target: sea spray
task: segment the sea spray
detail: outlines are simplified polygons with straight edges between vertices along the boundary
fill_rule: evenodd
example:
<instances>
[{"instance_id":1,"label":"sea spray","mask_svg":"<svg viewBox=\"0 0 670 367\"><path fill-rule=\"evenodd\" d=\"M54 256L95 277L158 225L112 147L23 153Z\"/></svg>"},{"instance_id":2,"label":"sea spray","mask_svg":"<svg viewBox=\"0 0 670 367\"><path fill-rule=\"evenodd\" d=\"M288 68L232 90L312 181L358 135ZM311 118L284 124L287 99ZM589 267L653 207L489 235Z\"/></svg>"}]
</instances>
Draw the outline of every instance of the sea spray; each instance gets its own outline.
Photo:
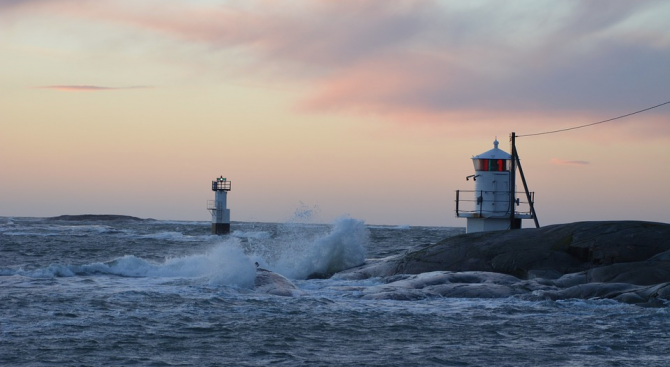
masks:
<instances>
[{"instance_id":1,"label":"sea spray","mask_svg":"<svg viewBox=\"0 0 670 367\"><path fill-rule=\"evenodd\" d=\"M53 264L43 268L26 271L20 270L5 275L17 275L35 278L70 277L80 275L88 275L105 274L126 277L179 278L193 278L202 279L211 285L222 286L232 286L249 289L253 288L256 270L252 261L244 252L237 238L229 238L223 242L216 244L207 253L166 259L164 263L157 263L132 255L126 255L107 262L98 262L82 265L71 265Z\"/></svg>"},{"instance_id":2,"label":"sea spray","mask_svg":"<svg viewBox=\"0 0 670 367\"><path fill-rule=\"evenodd\" d=\"M225 243L217 246L209 253L210 260L213 267L213 271L209 281L213 285L233 285L244 288L253 288L256 275L256 268L251 259L245 255L238 242L234 247Z\"/></svg>"},{"instance_id":3,"label":"sea spray","mask_svg":"<svg viewBox=\"0 0 670 367\"><path fill-rule=\"evenodd\" d=\"M313 275L324 276L362 264L365 260L366 248L369 238L369 233L362 221L348 217L341 217L334 222L328 233L311 233L302 226L298 227L294 224L289 225L277 237L272 240L272 245L256 246L252 258L263 266L292 279L305 279Z\"/></svg>"},{"instance_id":4,"label":"sea spray","mask_svg":"<svg viewBox=\"0 0 670 367\"><path fill-rule=\"evenodd\" d=\"M245 255L236 238L230 238L217 244L206 253L168 259L162 264L153 264L133 256L128 256L115 260L114 264L110 264L110 270L118 275L133 276L166 277L205 278L212 285L226 285L252 289L255 277L255 267L250 259Z\"/></svg>"},{"instance_id":5,"label":"sea spray","mask_svg":"<svg viewBox=\"0 0 670 367\"><path fill-rule=\"evenodd\" d=\"M256 274L254 262L258 262L261 267L271 270L291 279L305 279L311 276L326 276L364 263L369 239L369 232L363 221L347 217L341 217L328 226L303 223L307 216L304 211L300 211L300 221L292 221L269 230L260 224L252 230L238 231L229 236L222 237L207 250L200 253L176 257L166 257L162 263L144 258L142 250L104 262L94 262L82 265L65 265L59 262L46 267L29 270L7 270L8 275L13 274L36 278L65 277L105 274L126 277L181 278L197 279L212 285L224 285L252 289ZM164 230L151 233L137 235L141 240L182 241L185 236L178 233ZM196 240L197 236L187 236ZM208 240L210 236L200 237Z\"/></svg>"}]
</instances>

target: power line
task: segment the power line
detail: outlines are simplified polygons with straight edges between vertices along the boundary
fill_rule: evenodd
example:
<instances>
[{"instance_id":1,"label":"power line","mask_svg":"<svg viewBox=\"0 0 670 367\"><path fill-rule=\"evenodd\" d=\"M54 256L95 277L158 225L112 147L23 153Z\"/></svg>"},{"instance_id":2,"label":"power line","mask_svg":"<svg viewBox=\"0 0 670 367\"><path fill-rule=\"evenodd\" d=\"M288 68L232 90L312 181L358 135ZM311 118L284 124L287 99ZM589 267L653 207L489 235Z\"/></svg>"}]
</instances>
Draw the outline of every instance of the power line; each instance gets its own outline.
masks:
<instances>
[{"instance_id":1,"label":"power line","mask_svg":"<svg viewBox=\"0 0 670 367\"><path fill-rule=\"evenodd\" d=\"M572 130L600 124L630 116L636 114L656 108L670 103L670 101L668 101L648 108L617 117L601 121L584 125L563 129L532 134L518 135L515 137L524 137L541 135L554 133Z\"/></svg>"}]
</instances>

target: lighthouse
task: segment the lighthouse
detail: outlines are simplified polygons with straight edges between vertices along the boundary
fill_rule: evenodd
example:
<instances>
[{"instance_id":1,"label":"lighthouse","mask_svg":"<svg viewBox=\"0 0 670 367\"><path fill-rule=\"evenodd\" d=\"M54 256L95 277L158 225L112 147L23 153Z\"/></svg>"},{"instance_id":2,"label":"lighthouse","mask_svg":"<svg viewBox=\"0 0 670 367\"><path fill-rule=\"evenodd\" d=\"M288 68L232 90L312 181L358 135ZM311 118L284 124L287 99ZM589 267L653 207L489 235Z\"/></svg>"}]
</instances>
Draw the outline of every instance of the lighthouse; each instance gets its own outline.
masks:
<instances>
[{"instance_id":1,"label":"lighthouse","mask_svg":"<svg viewBox=\"0 0 670 367\"><path fill-rule=\"evenodd\" d=\"M231 190L231 182L222 176L212 182L212 189L215 193L215 200L209 200L207 208L211 212L212 218L212 234L222 235L230 233L230 211L227 207L227 192Z\"/></svg>"},{"instance_id":2,"label":"lighthouse","mask_svg":"<svg viewBox=\"0 0 670 367\"><path fill-rule=\"evenodd\" d=\"M493 149L472 157L475 174L467 176L465 180L474 182L474 190L456 190L456 216L467 220L466 233L514 229L521 229L521 220L533 218L532 212L522 211L528 204L532 204L534 193L527 193L528 201L523 203L524 207L520 207L522 203L516 198L514 174L515 161L512 156L498 147L499 143L496 139L493 143Z\"/></svg>"}]
</instances>

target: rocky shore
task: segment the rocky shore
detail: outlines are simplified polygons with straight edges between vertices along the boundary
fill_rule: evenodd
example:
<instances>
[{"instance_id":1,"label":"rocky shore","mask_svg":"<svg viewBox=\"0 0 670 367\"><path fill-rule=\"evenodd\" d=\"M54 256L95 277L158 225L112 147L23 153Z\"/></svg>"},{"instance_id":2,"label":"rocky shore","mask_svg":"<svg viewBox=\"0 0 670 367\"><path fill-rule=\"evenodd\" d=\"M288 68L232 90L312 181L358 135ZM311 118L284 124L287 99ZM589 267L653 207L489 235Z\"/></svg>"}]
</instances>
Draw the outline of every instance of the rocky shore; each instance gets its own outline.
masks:
<instances>
[{"instance_id":1,"label":"rocky shore","mask_svg":"<svg viewBox=\"0 0 670 367\"><path fill-rule=\"evenodd\" d=\"M337 277L348 279L384 278L385 284L358 290L362 297L374 299L418 299L432 296L477 298L518 297L532 299L549 299L554 300L576 298L582 299L603 298L647 306L662 306L670 303L670 224L634 221L609 221L605 222L582 222L547 226L542 228L465 234L449 238L435 244L424 245L410 249L405 254L373 262L336 274Z\"/></svg>"}]
</instances>

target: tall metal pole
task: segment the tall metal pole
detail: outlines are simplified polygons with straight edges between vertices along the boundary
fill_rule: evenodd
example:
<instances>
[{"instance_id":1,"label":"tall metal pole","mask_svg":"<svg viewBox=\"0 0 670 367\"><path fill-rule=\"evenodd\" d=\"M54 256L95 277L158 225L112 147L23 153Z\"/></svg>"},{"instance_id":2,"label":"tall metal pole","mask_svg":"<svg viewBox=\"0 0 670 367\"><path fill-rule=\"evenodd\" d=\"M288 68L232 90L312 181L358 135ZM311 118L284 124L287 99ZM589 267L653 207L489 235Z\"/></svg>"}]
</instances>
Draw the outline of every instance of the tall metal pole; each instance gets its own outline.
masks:
<instances>
[{"instance_id":1,"label":"tall metal pole","mask_svg":"<svg viewBox=\"0 0 670 367\"><path fill-rule=\"evenodd\" d=\"M515 155L516 154L515 143L515 132L510 133L510 140L511 148L510 150L512 155L510 171L510 190L509 188L510 196L510 201L509 205L510 211L510 229L515 229L515 212L514 205L516 201L515 195L515 191L516 163L517 159Z\"/></svg>"},{"instance_id":2,"label":"tall metal pole","mask_svg":"<svg viewBox=\"0 0 670 367\"><path fill-rule=\"evenodd\" d=\"M540 227L534 207L534 204L531 197L525 178L519 158L515 146L513 149L513 157L516 157L516 161L518 165L520 174L524 187L526 195L531 211L531 212L536 228Z\"/></svg>"}]
</instances>

